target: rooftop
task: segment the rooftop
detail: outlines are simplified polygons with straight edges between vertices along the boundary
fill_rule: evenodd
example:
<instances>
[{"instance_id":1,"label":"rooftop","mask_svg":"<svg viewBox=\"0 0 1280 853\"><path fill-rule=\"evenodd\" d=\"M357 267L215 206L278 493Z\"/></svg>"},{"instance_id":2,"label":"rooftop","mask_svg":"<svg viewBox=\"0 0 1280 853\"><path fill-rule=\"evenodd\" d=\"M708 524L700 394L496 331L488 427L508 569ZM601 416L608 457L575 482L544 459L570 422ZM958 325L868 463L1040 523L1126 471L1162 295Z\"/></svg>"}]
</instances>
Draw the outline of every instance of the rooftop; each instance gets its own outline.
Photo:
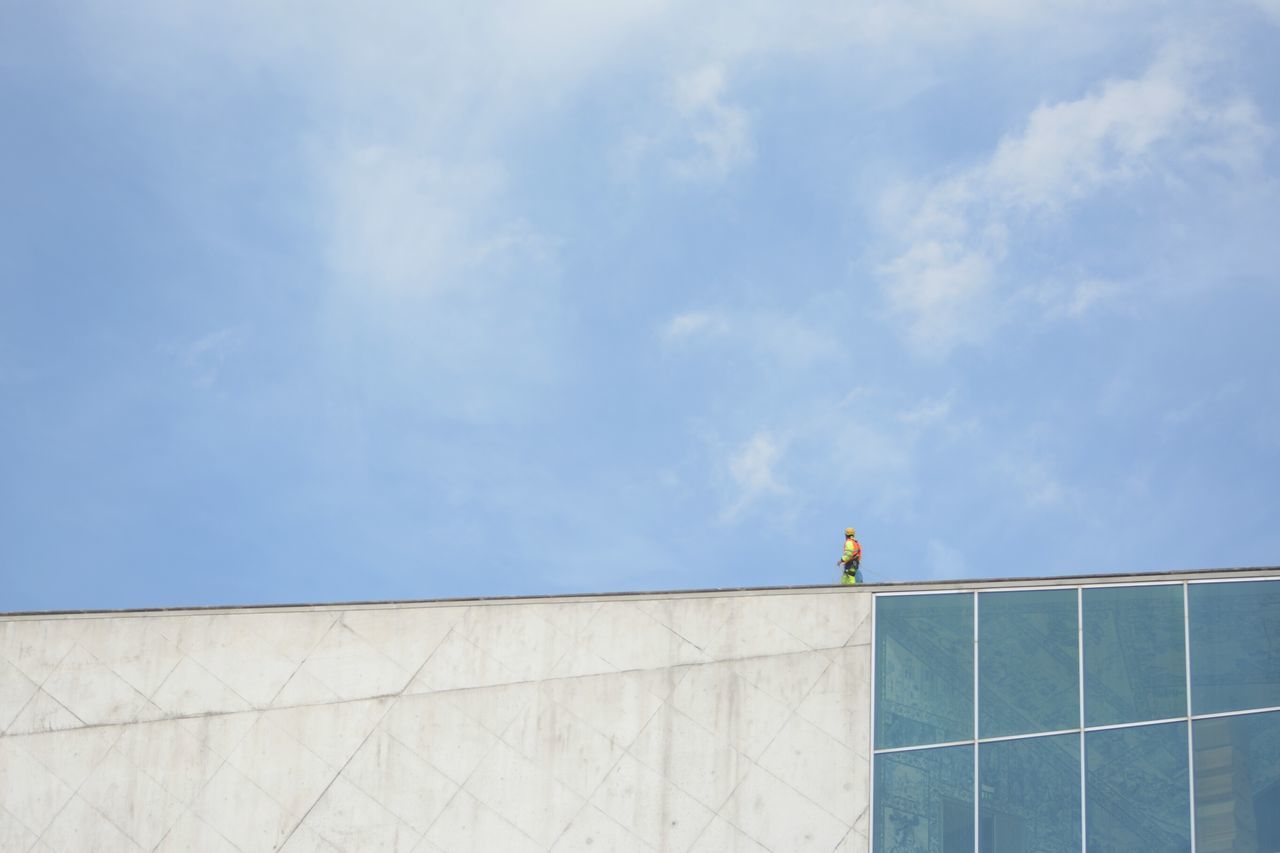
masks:
<instances>
[{"instance_id":1,"label":"rooftop","mask_svg":"<svg viewBox=\"0 0 1280 853\"><path fill-rule=\"evenodd\" d=\"M383 609L399 607L454 606L494 603L545 602L700 597L824 592L834 594L877 592L1041 587L1067 585L1098 585L1169 581L1280 576L1280 567L1240 567L1165 571L1160 572L1086 574L1063 576L907 581L881 583L867 582L854 587L829 584L647 591L600 592L522 596L498 596L405 600L155 607L143 608L0 612L0 619L126 615L152 613L236 612L249 610L275 612L335 609Z\"/></svg>"}]
</instances>

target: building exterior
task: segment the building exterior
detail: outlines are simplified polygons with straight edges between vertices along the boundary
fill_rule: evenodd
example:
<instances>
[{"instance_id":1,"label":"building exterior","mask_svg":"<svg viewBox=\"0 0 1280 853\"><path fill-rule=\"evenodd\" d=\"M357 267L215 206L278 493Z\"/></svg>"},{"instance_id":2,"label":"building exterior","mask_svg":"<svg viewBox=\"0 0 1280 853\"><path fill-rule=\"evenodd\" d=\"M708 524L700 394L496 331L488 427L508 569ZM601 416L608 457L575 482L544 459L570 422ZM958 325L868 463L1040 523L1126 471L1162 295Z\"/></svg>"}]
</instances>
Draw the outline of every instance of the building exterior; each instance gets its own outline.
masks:
<instances>
[{"instance_id":1,"label":"building exterior","mask_svg":"<svg viewBox=\"0 0 1280 853\"><path fill-rule=\"evenodd\" d=\"M888 853L974 851L1197 851L1201 853L1280 850L1280 580L1243 575L1057 581L1050 586L882 592L875 597L873 849Z\"/></svg>"},{"instance_id":2,"label":"building exterior","mask_svg":"<svg viewBox=\"0 0 1280 853\"><path fill-rule=\"evenodd\" d=\"M521 599L122 612L0 615L0 852L175 851L315 853L521 851L1004 853L1280 850L1280 569L1137 576L688 592Z\"/></svg>"}]
</instances>

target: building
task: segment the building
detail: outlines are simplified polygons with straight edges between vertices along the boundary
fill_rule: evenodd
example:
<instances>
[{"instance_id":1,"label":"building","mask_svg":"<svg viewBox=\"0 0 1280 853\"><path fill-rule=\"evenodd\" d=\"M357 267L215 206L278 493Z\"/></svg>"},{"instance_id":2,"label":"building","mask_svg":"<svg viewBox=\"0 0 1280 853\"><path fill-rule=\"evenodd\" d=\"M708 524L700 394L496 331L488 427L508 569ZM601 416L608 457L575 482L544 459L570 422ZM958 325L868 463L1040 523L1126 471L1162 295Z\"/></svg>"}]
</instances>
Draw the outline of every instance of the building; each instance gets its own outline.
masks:
<instances>
[{"instance_id":1,"label":"building","mask_svg":"<svg viewBox=\"0 0 1280 853\"><path fill-rule=\"evenodd\" d=\"M776 853L1014 853L1280 850L1280 569L1146 575L427 602L116 612L0 615L0 851L30 853L106 852L462 853L472 851L772 851Z\"/></svg>"}]
</instances>

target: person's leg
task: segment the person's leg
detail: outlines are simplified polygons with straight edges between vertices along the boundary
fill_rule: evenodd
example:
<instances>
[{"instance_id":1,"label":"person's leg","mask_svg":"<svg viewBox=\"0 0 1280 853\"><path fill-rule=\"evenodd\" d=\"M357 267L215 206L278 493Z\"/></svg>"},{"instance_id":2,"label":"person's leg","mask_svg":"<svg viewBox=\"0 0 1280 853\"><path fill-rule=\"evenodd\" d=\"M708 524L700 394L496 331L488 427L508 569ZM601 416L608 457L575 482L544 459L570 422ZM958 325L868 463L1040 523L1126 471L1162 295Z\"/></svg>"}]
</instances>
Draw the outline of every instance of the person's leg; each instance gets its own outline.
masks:
<instances>
[{"instance_id":1,"label":"person's leg","mask_svg":"<svg viewBox=\"0 0 1280 853\"><path fill-rule=\"evenodd\" d=\"M842 572L840 584L843 585L856 585L856 579L854 575Z\"/></svg>"}]
</instances>

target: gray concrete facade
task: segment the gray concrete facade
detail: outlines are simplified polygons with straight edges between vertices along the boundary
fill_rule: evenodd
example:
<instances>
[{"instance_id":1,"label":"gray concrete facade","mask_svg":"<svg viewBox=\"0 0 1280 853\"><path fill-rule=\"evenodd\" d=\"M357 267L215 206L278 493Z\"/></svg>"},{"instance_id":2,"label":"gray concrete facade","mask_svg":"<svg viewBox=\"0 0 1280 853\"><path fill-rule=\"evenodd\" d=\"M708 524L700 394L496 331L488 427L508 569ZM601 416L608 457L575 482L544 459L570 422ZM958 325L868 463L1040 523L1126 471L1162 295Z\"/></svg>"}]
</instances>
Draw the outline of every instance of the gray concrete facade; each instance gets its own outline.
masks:
<instances>
[{"instance_id":1,"label":"gray concrete facade","mask_svg":"<svg viewBox=\"0 0 1280 853\"><path fill-rule=\"evenodd\" d=\"M1280 576L1276 569L1168 574L434 602L56 614L0 614L0 851L23 853L178 853L309 853L525 851L680 851L684 853L865 853L870 838L873 599L885 593Z\"/></svg>"},{"instance_id":2,"label":"gray concrete facade","mask_svg":"<svg viewBox=\"0 0 1280 853\"><path fill-rule=\"evenodd\" d=\"M27 853L145 852L308 853L524 851L816 851L866 851L869 792L871 594L854 588L233 610L0 616L0 850Z\"/></svg>"}]
</instances>

